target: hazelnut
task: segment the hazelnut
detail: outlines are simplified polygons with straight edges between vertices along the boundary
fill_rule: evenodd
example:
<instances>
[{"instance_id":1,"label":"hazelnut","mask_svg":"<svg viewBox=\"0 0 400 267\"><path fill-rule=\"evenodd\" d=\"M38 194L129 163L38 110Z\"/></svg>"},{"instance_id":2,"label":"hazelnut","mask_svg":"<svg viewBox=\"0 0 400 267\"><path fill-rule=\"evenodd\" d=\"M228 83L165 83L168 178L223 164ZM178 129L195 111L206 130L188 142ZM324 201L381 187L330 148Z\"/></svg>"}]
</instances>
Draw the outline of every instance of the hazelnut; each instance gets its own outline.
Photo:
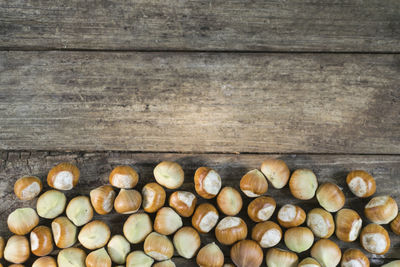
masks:
<instances>
[{"instance_id":1,"label":"hazelnut","mask_svg":"<svg viewBox=\"0 0 400 267\"><path fill-rule=\"evenodd\" d=\"M87 224L81 229L79 234L78 237L79 242L86 248L92 250L100 248L105 246L109 240L110 238L110 233L111 235L110 229L107 224L101 221L96 220Z\"/></svg>"},{"instance_id":2,"label":"hazelnut","mask_svg":"<svg viewBox=\"0 0 400 267\"><path fill-rule=\"evenodd\" d=\"M142 198L141 193L135 190L131 190L121 189L114 202L114 208L118 213L125 214L130 214L134 213L138 211L141 205L142 201Z\"/></svg>"},{"instance_id":3,"label":"hazelnut","mask_svg":"<svg viewBox=\"0 0 400 267\"><path fill-rule=\"evenodd\" d=\"M360 237L362 247L369 252L375 254L382 255L386 253L389 249L390 247L390 239L387 231L381 226L377 224L369 224L362 229Z\"/></svg>"},{"instance_id":4,"label":"hazelnut","mask_svg":"<svg viewBox=\"0 0 400 267\"><path fill-rule=\"evenodd\" d=\"M282 231L278 224L275 223L271 221L267 221L256 224L253 228L252 231L252 236L251 234L252 239L258 242L262 248L268 248L273 247L279 243L282 238Z\"/></svg>"},{"instance_id":5,"label":"hazelnut","mask_svg":"<svg viewBox=\"0 0 400 267\"><path fill-rule=\"evenodd\" d=\"M390 226L392 231L397 235L400 235L400 214L398 214L395 219L391 222Z\"/></svg>"},{"instance_id":6,"label":"hazelnut","mask_svg":"<svg viewBox=\"0 0 400 267\"><path fill-rule=\"evenodd\" d=\"M295 198L303 200L308 200L313 198L317 189L318 185L318 183L317 179L315 175L311 170L305 169L298 169L292 173L289 183L289 186L291 193Z\"/></svg>"},{"instance_id":7,"label":"hazelnut","mask_svg":"<svg viewBox=\"0 0 400 267\"><path fill-rule=\"evenodd\" d=\"M240 218L238 217L225 217L218 223L215 229L215 234L218 241L222 244L227 245L231 245L235 243L237 241L242 240L246 238L248 232L246 223Z\"/></svg>"},{"instance_id":8,"label":"hazelnut","mask_svg":"<svg viewBox=\"0 0 400 267\"><path fill-rule=\"evenodd\" d=\"M144 213L138 213L131 215L125 222L123 227L123 231L124 235L129 242L133 244L137 244L145 240L146 236L150 233L151 233L153 229L151 220L148 214Z\"/></svg>"},{"instance_id":9,"label":"hazelnut","mask_svg":"<svg viewBox=\"0 0 400 267\"><path fill-rule=\"evenodd\" d=\"M35 210L31 208L19 208L12 212L8 217L7 222L9 230L13 233L19 235L25 235L29 233L34 227L38 225L39 221L39 218Z\"/></svg>"},{"instance_id":10,"label":"hazelnut","mask_svg":"<svg viewBox=\"0 0 400 267\"><path fill-rule=\"evenodd\" d=\"M207 233L212 230L217 223L219 218L218 212L212 204L206 203L205 203L198 205L192 217L192 223L193 227L201 233Z\"/></svg>"},{"instance_id":11,"label":"hazelnut","mask_svg":"<svg viewBox=\"0 0 400 267\"><path fill-rule=\"evenodd\" d=\"M193 193L184 191L177 191L173 193L172 193L169 199L169 205L181 216L185 217L189 217L193 214L196 204L197 200L195 195Z\"/></svg>"},{"instance_id":12,"label":"hazelnut","mask_svg":"<svg viewBox=\"0 0 400 267\"><path fill-rule=\"evenodd\" d=\"M299 253L306 251L313 245L314 241L314 236L312 232L309 228L305 227L295 227L288 229L285 233L284 237L285 245L292 251Z\"/></svg>"},{"instance_id":13,"label":"hazelnut","mask_svg":"<svg viewBox=\"0 0 400 267\"><path fill-rule=\"evenodd\" d=\"M310 257L304 259L299 263L298 267L321 267L321 265L314 259Z\"/></svg>"},{"instance_id":14,"label":"hazelnut","mask_svg":"<svg viewBox=\"0 0 400 267\"><path fill-rule=\"evenodd\" d=\"M319 239L313 246L311 250L311 256L317 260L322 266L336 266L339 264L341 257L341 251L337 244L332 241L328 239Z\"/></svg>"},{"instance_id":15,"label":"hazelnut","mask_svg":"<svg viewBox=\"0 0 400 267\"><path fill-rule=\"evenodd\" d=\"M336 212L342 208L344 206L345 202L345 197L341 189L336 185L332 183L323 183L318 189L316 195L318 201L321 207L325 209L330 212Z\"/></svg>"},{"instance_id":16,"label":"hazelnut","mask_svg":"<svg viewBox=\"0 0 400 267\"><path fill-rule=\"evenodd\" d=\"M310 211L307 215L307 225L312 231L314 235L320 238L329 238L333 234L335 229L335 225L331 213L330 213L323 209L319 208L315 208Z\"/></svg>"},{"instance_id":17,"label":"hazelnut","mask_svg":"<svg viewBox=\"0 0 400 267\"><path fill-rule=\"evenodd\" d=\"M368 173L364 171L360 170L354 170L356 171L352 171L347 175L346 182L351 192L358 197L363 198L365 198L371 196L375 193L376 189L376 183L374 178Z\"/></svg>"},{"instance_id":18,"label":"hazelnut","mask_svg":"<svg viewBox=\"0 0 400 267\"><path fill-rule=\"evenodd\" d=\"M250 219L256 222L266 221L270 219L274 212L276 207L276 203L275 201L272 197L262 196L251 201L248 206L247 212Z\"/></svg>"},{"instance_id":19,"label":"hazelnut","mask_svg":"<svg viewBox=\"0 0 400 267\"><path fill-rule=\"evenodd\" d=\"M56 261L53 257L49 256L45 256L47 257L41 257L36 260L35 261L32 265L32 267L57 267L57 265Z\"/></svg>"},{"instance_id":20,"label":"hazelnut","mask_svg":"<svg viewBox=\"0 0 400 267\"><path fill-rule=\"evenodd\" d=\"M90 199L93 207L98 214L103 215L110 213L112 210L115 198L115 193L112 187L108 185L104 185L90 191Z\"/></svg>"},{"instance_id":21,"label":"hazelnut","mask_svg":"<svg viewBox=\"0 0 400 267\"><path fill-rule=\"evenodd\" d=\"M343 241L346 242L351 242L355 241L358 237L362 226L362 220L361 218L356 211L349 209L343 209L336 213L336 235L338 239Z\"/></svg>"},{"instance_id":22,"label":"hazelnut","mask_svg":"<svg viewBox=\"0 0 400 267\"><path fill-rule=\"evenodd\" d=\"M85 263L86 263L86 267L111 267L112 265L111 259L104 248L99 248L101 249L98 249L89 253L86 258Z\"/></svg>"},{"instance_id":23,"label":"hazelnut","mask_svg":"<svg viewBox=\"0 0 400 267\"><path fill-rule=\"evenodd\" d=\"M137 185L139 178L138 174L134 169L129 166L116 166L110 174L109 179L110 184L114 186L115 187L122 189L129 189L133 188Z\"/></svg>"},{"instance_id":24,"label":"hazelnut","mask_svg":"<svg viewBox=\"0 0 400 267\"><path fill-rule=\"evenodd\" d=\"M51 225L54 241L57 247L62 248L67 248L72 246L76 243L77 227L66 217L61 216L53 220L53 221Z\"/></svg>"},{"instance_id":25,"label":"hazelnut","mask_svg":"<svg viewBox=\"0 0 400 267\"><path fill-rule=\"evenodd\" d=\"M85 263L86 255L86 254L82 249L78 248L65 248L67 249L62 249L59 253L57 258L57 262L59 267L68 267L72 266L77 267L86 267Z\"/></svg>"},{"instance_id":26,"label":"hazelnut","mask_svg":"<svg viewBox=\"0 0 400 267\"><path fill-rule=\"evenodd\" d=\"M123 264L126 262L126 258L128 254L130 251L130 245L128 241L121 235L114 235L110 240L107 246L107 250L109 255L113 262L117 263L118 264Z\"/></svg>"},{"instance_id":27,"label":"hazelnut","mask_svg":"<svg viewBox=\"0 0 400 267\"><path fill-rule=\"evenodd\" d=\"M284 187L287 183L289 179L290 173L290 171L288 167L284 161L279 159L267 159L262 163L261 168L262 172L272 184L274 188L280 189Z\"/></svg>"},{"instance_id":28,"label":"hazelnut","mask_svg":"<svg viewBox=\"0 0 400 267\"><path fill-rule=\"evenodd\" d=\"M23 177L17 180L15 184L14 185L14 190L15 194L19 199L24 200L31 200L38 196L42 189L42 184L41 180L37 177L31 176L26 176L28 177Z\"/></svg>"},{"instance_id":29,"label":"hazelnut","mask_svg":"<svg viewBox=\"0 0 400 267\"><path fill-rule=\"evenodd\" d=\"M341 267L350 267L354 266L365 267L369 267L370 263L367 257L364 253L357 249L347 249L344 253L342 258Z\"/></svg>"},{"instance_id":30,"label":"hazelnut","mask_svg":"<svg viewBox=\"0 0 400 267\"><path fill-rule=\"evenodd\" d=\"M268 183L262 172L256 169L255 169L248 172L241 178L240 183L240 188L245 195L249 197L257 197L266 193L268 189Z\"/></svg>"},{"instance_id":31,"label":"hazelnut","mask_svg":"<svg viewBox=\"0 0 400 267\"><path fill-rule=\"evenodd\" d=\"M50 187L60 190L70 190L77 185L79 179L80 173L78 168L74 165L70 163L65 162L59 164L51 169L48 174L47 178L47 182Z\"/></svg>"},{"instance_id":32,"label":"hazelnut","mask_svg":"<svg viewBox=\"0 0 400 267\"><path fill-rule=\"evenodd\" d=\"M39 256L45 256L49 254L53 251L53 243L52 234L50 228L46 226L39 226L35 228L34 228L30 234L30 240L31 250L34 255Z\"/></svg>"},{"instance_id":33,"label":"hazelnut","mask_svg":"<svg viewBox=\"0 0 400 267\"><path fill-rule=\"evenodd\" d=\"M67 205L66 212L67 217L77 226L82 226L89 222L93 217L93 209L91 205L90 200L88 197L84 196L78 196L70 200L69 204Z\"/></svg>"},{"instance_id":34,"label":"hazelnut","mask_svg":"<svg viewBox=\"0 0 400 267\"><path fill-rule=\"evenodd\" d=\"M389 196L379 196L371 199L365 207L364 211L367 218L372 222L378 224L387 224L394 220L398 213L398 208L397 204L395 200Z\"/></svg>"},{"instance_id":35,"label":"hazelnut","mask_svg":"<svg viewBox=\"0 0 400 267\"><path fill-rule=\"evenodd\" d=\"M142 190L143 200L143 208L146 212L151 213L153 213L160 209L164 204L165 203L166 195L165 191L161 186L156 183L149 183L144 186Z\"/></svg>"},{"instance_id":36,"label":"hazelnut","mask_svg":"<svg viewBox=\"0 0 400 267\"><path fill-rule=\"evenodd\" d=\"M201 243L199 234L198 233L194 228L186 226L178 230L175 234L173 238L173 243L179 255L187 259L193 258L200 247Z\"/></svg>"},{"instance_id":37,"label":"hazelnut","mask_svg":"<svg viewBox=\"0 0 400 267\"><path fill-rule=\"evenodd\" d=\"M221 178L218 173L214 170L207 167L201 167L196 170L194 177L195 187L196 192L203 198L208 199L214 198L217 195L221 188L222 184Z\"/></svg>"},{"instance_id":38,"label":"hazelnut","mask_svg":"<svg viewBox=\"0 0 400 267\"><path fill-rule=\"evenodd\" d=\"M243 204L242 199L239 192L235 189L231 187L224 187L220 192L217 198L217 204L220 210L225 214L229 216L233 216L239 213L241 209Z\"/></svg>"},{"instance_id":39,"label":"hazelnut","mask_svg":"<svg viewBox=\"0 0 400 267\"><path fill-rule=\"evenodd\" d=\"M30 253L30 248L28 239L25 236L15 235L9 238L4 249L4 259L10 262L15 263L23 263L29 259Z\"/></svg>"},{"instance_id":40,"label":"hazelnut","mask_svg":"<svg viewBox=\"0 0 400 267\"><path fill-rule=\"evenodd\" d=\"M149 256L158 261L161 261L169 259L173 256L174 250L173 244L172 243L169 239L169 238L164 235L159 234L155 232L151 232L146 238L144 244L144 252Z\"/></svg>"},{"instance_id":41,"label":"hazelnut","mask_svg":"<svg viewBox=\"0 0 400 267\"><path fill-rule=\"evenodd\" d=\"M253 266L256 267L261 266L263 259L263 252L260 246L255 241L251 240L242 240L238 242L231 248L230 255L232 260L235 264L236 266L241 267Z\"/></svg>"},{"instance_id":42,"label":"hazelnut","mask_svg":"<svg viewBox=\"0 0 400 267\"><path fill-rule=\"evenodd\" d=\"M38 215L43 218L49 219L53 219L60 215L64 212L66 204L66 197L63 193L56 190L49 190L41 195L38 199L37 201L36 208Z\"/></svg>"},{"instance_id":43,"label":"hazelnut","mask_svg":"<svg viewBox=\"0 0 400 267\"><path fill-rule=\"evenodd\" d=\"M277 219L279 223L282 227L289 228L298 226L304 223L306 216L306 215L303 209L298 206L289 204L285 204L287 205L282 206L278 213Z\"/></svg>"},{"instance_id":44,"label":"hazelnut","mask_svg":"<svg viewBox=\"0 0 400 267\"><path fill-rule=\"evenodd\" d=\"M183 184L184 180L184 172L182 168L178 163L174 162L167 161L163 161L156 166L153 172L156 180L159 184L165 187L170 189L174 189L178 188Z\"/></svg>"},{"instance_id":45,"label":"hazelnut","mask_svg":"<svg viewBox=\"0 0 400 267\"><path fill-rule=\"evenodd\" d=\"M266 256L266 263L268 267L279 267L283 266L288 267L296 267L298 263L298 257L296 253L276 248L270 248L267 253Z\"/></svg>"},{"instance_id":46,"label":"hazelnut","mask_svg":"<svg viewBox=\"0 0 400 267\"><path fill-rule=\"evenodd\" d=\"M222 267L224 263L224 256L220 248L213 242L208 244L202 248L200 250L198 254L197 253L196 261L199 266L206 267Z\"/></svg>"},{"instance_id":47,"label":"hazelnut","mask_svg":"<svg viewBox=\"0 0 400 267\"><path fill-rule=\"evenodd\" d=\"M154 261L150 256L146 255L143 251L137 251L139 250L135 251L134 251L128 254L126 263L126 267L151 267Z\"/></svg>"},{"instance_id":48,"label":"hazelnut","mask_svg":"<svg viewBox=\"0 0 400 267\"><path fill-rule=\"evenodd\" d=\"M162 207L157 213L154 222L154 230L161 234L165 235L169 235L175 232L180 228L182 227L183 223L181 218L172 208L166 207Z\"/></svg>"}]
</instances>

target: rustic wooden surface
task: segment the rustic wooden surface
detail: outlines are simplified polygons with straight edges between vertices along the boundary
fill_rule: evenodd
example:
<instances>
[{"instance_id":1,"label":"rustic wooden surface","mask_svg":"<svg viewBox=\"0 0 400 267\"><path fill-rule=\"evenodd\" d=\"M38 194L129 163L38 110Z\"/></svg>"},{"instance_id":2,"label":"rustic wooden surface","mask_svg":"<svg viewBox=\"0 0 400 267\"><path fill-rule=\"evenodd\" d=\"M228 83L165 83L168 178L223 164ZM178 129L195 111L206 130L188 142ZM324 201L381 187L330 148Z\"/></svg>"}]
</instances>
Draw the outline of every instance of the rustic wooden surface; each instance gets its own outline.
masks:
<instances>
[{"instance_id":1,"label":"rustic wooden surface","mask_svg":"<svg viewBox=\"0 0 400 267\"><path fill-rule=\"evenodd\" d=\"M272 152L398 154L400 150L400 55L296 54L213 53L121 53L99 52L0 52L0 149L11 150L96 150L206 152Z\"/></svg>"},{"instance_id":2,"label":"rustic wooden surface","mask_svg":"<svg viewBox=\"0 0 400 267\"><path fill-rule=\"evenodd\" d=\"M65 0L58 1L40 0L2 0L0 4L0 49L64 49L185 50L247 51L320 51L373 52L400 52L400 2L396 0L340 0L336 1L316 0L251 0L247 1L227 0L182 0L176 1L154 0L130 0L126 1L110 0L89 1Z\"/></svg>"},{"instance_id":3,"label":"rustic wooden surface","mask_svg":"<svg viewBox=\"0 0 400 267\"><path fill-rule=\"evenodd\" d=\"M128 164L134 167L140 174L140 181L137 188L141 189L144 184L154 180L152 170L157 163L163 160L173 160L178 162L182 165L185 172L185 182L181 189L193 191L193 177L196 167L207 166L217 169L223 180L223 184L238 188L241 176L251 169L258 168L265 157L277 157L285 160L292 171L298 168L311 168L316 174L320 183L326 181L332 181L342 187L347 198L346 206L356 210L363 216L362 209L369 199L361 200L352 195L345 184L345 178L348 172L354 169L363 169L369 172L377 179L377 195L390 194L400 203L399 187L400 183L400 156L378 155L284 155L256 155L244 154L240 155L224 154L133 153L104 152L94 153L30 152L1 152L0 157L0 216L5 219L14 208L29 206L35 207L35 201L23 202L17 199L13 193L13 183L22 175L36 175L44 179L51 167L60 162L67 161L77 164L81 171L81 178L76 189L66 192L68 199L80 194L88 195L91 188L108 183L108 176L113 167L120 164ZM300 201L291 197L287 187L281 190L277 190L270 187L267 193L275 198L279 207L287 203L293 203L301 205L307 211L318 205L315 199L308 201ZM389 252L384 256L374 256L367 253L375 267L391 259L400 259L400 238L389 231L391 236L392 246ZM114 212L106 216L95 216L106 221L112 228L112 233L122 233L122 224L129 215L119 215ZM213 231L208 234L201 235L202 243L216 242ZM194 261L189 262L175 256L174 261L181 266L194 266ZM343 250L350 247L360 248L358 241L351 243L338 242ZM2 220L0 226L0 235L9 236L5 220ZM242 194L244 201L244 207L239 216L246 217L246 207L250 200ZM229 257L229 247L220 245L225 254ZM250 228L255 224L246 218L247 223ZM42 224L49 224L50 220L41 220ZM190 220L184 220L184 225L190 225ZM132 246L132 249L140 249L141 245ZM307 256L309 252L301 253L301 257ZM363 215L364 226L367 221ZM279 246L284 248L283 241Z\"/></svg>"}]
</instances>

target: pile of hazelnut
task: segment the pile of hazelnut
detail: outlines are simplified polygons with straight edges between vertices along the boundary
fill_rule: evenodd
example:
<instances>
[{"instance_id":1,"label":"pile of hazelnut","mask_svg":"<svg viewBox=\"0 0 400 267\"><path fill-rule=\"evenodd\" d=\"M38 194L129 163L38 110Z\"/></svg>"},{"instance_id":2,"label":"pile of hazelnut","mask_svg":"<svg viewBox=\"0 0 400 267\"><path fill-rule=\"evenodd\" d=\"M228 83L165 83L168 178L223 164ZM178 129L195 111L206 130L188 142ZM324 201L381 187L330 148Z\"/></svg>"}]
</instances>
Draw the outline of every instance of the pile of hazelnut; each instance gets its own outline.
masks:
<instances>
[{"instance_id":1,"label":"pile of hazelnut","mask_svg":"<svg viewBox=\"0 0 400 267\"><path fill-rule=\"evenodd\" d=\"M183 168L176 162L163 161L154 168L155 182L144 185L141 192L134 189L139 179L138 173L129 166L118 166L109 174L110 185L104 185L90 191L90 196L77 196L68 201L63 191L73 189L78 183L80 172L76 166L70 163L61 163L50 170L46 181L52 189L40 195L37 200L36 208L18 208L9 215L7 221L9 230L14 234L6 241L0 237L0 257L16 266L20 266L29 259L31 253L38 257L32 266L37 267L104 267L111 267L113 263L119 266L163 267L176 266L171 259L175 252L186 260L195 257L198 266L211 267L233 266L224 262L224 254L216 243L209 243L201 248L200 234L208 233L213 230L216 238L220 244L231 246L230 259L237 267L258 267L264 260L263 248L267 249L265 260L268 267L309 267L328 266L361 267L369 266L369 259L360 249L349 249L342 253L338 245L329 239L335 233L338 239L345 242L354 242L359 238L362 247L370 253L384 255L390 248L389 233L380 225L388 223L395 234L400 234L400 217L396 200L386 195L371 198L364 210L365 216L371 223L363 226L362 219L356 211L344 208L345 197L341 189L334 183L324 183L319 185L315 174L310 169L297 169L291 174L284 161L277 159L267 159L262 163L261 168L249 171L240 179L240 188L244 195L252 199L247 208L248 217L257 224L249 231L245 221L237 216L243 205L241 193L231 187L222 187L221 177L216 171L207 167L197 168L194 177L195 193L177 190L184 182ZM277 211L277 223L270 220L276 209L276 201L271 197L265 195L268 189L268 181L275 188L280 189L288 184L291 193L296 199L309 200L315 196L320 206L306 213L300 206L289 204L284 205ZM375 179L365 171L355 170L347 175L346 181L351 193L360 198L371 197L376 191ZM42 192L42 180L33 176L26 176L17 180L14 187L15 195L22 200L32 200ZM104 216L113 210L121 214L131 214L124 223L121 235L112 235L109 225L99 220L92 220L94 212ZM215 198L218 208L207 202L197 205L197 196L207 200ZM39 225L39 217L52 220L51 227ZM300 262L297 254L310 250L310 256ZM131 244L143 243L143 250L131 251ZM182 217L191 217L191 226L183 226ZM167 208L165 188L176 190L169 196ZM274 248L283 239L288 250ZM385 264L386 267L400 266L400 260ZM61 250L53 258L54 245ZM156 213L154 223L147 213ZM88 255L80 246L90 251ZM116 195L115 188L120 189Z\"/></svg>"}]
</instances>

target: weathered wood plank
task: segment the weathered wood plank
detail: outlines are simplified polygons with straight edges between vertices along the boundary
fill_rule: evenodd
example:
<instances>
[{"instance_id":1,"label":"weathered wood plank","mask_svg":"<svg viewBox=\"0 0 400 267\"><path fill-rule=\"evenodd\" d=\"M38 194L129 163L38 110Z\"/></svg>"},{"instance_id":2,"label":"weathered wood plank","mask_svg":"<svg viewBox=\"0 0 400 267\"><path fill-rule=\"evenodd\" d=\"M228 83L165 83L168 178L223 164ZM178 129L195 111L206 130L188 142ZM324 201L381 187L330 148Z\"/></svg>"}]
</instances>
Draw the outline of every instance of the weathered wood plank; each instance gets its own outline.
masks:
<instances>
[{"instance_id":1,"label":"weathered wood plank","mask_svg":"<svg viewBox=\"0 0 400 267\"><path fill-rule=\"evenodd\" d=\"M345 184L345 178L348 172L354 169L363 169L371 173L377 181L377 195L390 194L400 203L399 187L400 183L400 156L370 155L265 155L243 154L239 155L227 154L185 154L163 153L127 153L109 152L89 153L35 152L30 153L16 152L3 152L0 159L0 215L2 219L0 225L0 235L9 236L5 220L9 213L17 207L28 206L34 207L35 201L27 202L21 202L13 195L13 184L20 176L29 174L38 176L44 179L50 168L59 162L66 161L72 162L78 165L81 171L81 178L76 190L66 192L68 199L79 194L87 195L92 188L107 183L109 174L113 167L120 164L128 164L134 167L140 174L139 191L145 183L153 181L152 170L157 163L163 160L173 160L178 162L183 166L185 173L185 182L182 188L194 192L193 177L195 169L200 166L209 166L216 169L221 175L224 185L228 185L238 188L241 176L249 170L259 167L265 157L279 157L286 161L291 170L299 168L311 168L316 174L320 182L331 181L342 187L347 198L346 207L350 207L358 211L362 215L362 209L368 200L359 200L352 195ZM300 204L307 211L319 204L314 200L302 202L291 197L288 189L277 190L270 187L267 193L275 198L279 206L288 203ZM378 266L391 259L398 259L400 254L400 237L395 235L389 230L393 248L383 257L379 257L368 254L374 266ZM129 215L119 215L114 212L109 215L95 217L107 221L114 233L121 233L122 224ZM178 257L173 260L181 266L195 266L194 261L187 261ZM200 236L203 244L215 241L214 233ZM342 249L353 247L361 248L358 242L353 243L343 243L331 238L339 243ZM229 247L221 246L226 256L229 257ZM247 217L245 208L239 215L243 218ZM249 199L243 196L244 200L244 207L249 203ZM255 224L246 219L250 228ZM184 225L190 225L190 220L184 220ZM141 249L140 245L131 247L133 249ZM43 224L49 224L50 220L43 220ZM368 222L363 215L364 225ZM300 256L307 257L308 251ZM282 241L279 246L284 248Z\"/></svg>"},{"instance_id":2,"label":"weathered wood plank","mask_svg":"<svg viewBox=\"0 0 400 267\"><path fill-rule=\"evenodd\" d=\"M131 0L127 1L110 0L90 1L67 1L31 0L27 1L3 0L0 4L0 49L129 49L152 50L190 50L271 51L325 51L400 52L400 4L398 0L358 0L354 1L344 0L333 1L317 0L263 0L241 1L234 0L190 1Z\"/></svg>"},{"instance_id":3,"label":"weathered wood plank","mask_svg":"<svg viewBox=\"0 0 400 267\"><path fill-rule=\"evenodd\" d=\"M207 152L283 152L400 154L400 55L298 54L210 53L126 53L78 52L0 52L0 149L15 150L92 150Z\"/></svg>"}]
</instances>

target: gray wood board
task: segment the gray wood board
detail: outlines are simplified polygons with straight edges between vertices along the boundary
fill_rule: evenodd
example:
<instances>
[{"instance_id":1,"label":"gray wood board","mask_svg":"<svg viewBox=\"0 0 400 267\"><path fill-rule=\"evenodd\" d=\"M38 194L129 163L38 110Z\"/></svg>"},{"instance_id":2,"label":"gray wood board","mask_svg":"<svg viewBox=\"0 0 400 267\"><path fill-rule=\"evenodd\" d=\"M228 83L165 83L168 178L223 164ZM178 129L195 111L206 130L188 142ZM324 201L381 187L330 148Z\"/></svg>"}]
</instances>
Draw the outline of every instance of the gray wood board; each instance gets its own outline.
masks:
<instances>
[{"instance_id":1,"label":"gray wood board","mask_svg":"<svg viewBox=\"0 0 400 267\"><path fill-rule=\"evenodd\" d=\"M362 52L400 52L400 2L396 0L358 0L354 1L342 0L336 1L314 0L262 0L240 1L233 0L189 1L130 0L126 1L111 0L91 1L66 1L30 0L26 1L4 0L0 2L0 49L50 49L153 50L278 51L321 51Z\"/></svg>"},{"instance_id":2,"label":"gray wood board","mask_svg":"<svg viewBox=\"0 0 400 267\"><path fill-rule=\"evenodd\" d=\"M320 54L208 53L160 53L80 52L15 52L0 52L0 149L10 150L125 151L204 152L311 153L400 154L400 55Z\"/></svg>"},{"instance_id":3,"label":"gray wood board","mask_svg":"<svg viewBox=\"0 0 400 267\"><path fill-rule=\"evenodd\" d=\"M35 201L22 202L16 198L13 192L13 184L20 177L24 175L35 175L45 180L48 171L55 165L64 161L75 163L81 169L81 177L78 185L75 189L65 192L68 199L81 194L88 195L90 190L100 185L108 183L108 175L116 165L127 164L133 166L139 173L141 179L136 189L140 190L144 184L154 181L152 171L156 164L163 160L169 160L176 161L181 164L185 172L185 182L181 189L194 192L193 177L196 168L202 166L208 166L218 170L223 180L223 185L238 188L240 178L249 170L260 167L261 162L268 157L277 157L285 160L292 171L299 168L310 168L315 172L320 183L328 181L337 183L343 190L347 198L346 207L358 210L364 221L365 226L368 222L363 215L363 208L369 199L361 200L352 195L345 184L345 178L348 172L355 169L362 169L368 171L375 177L377 184L377 195L390 194L400 203L399 187L400 183L400 156L370 155L293 155L233 154L136 153L103 152L93 153L37 152L0 152L0 190L1 194L0 209L0 215L2 219L0 225L0 235L8 238L9 234L6 223L6 216L16 208L28 206L35 207ZM296 200L291 196L287 187L280 190L273 189L270 185L267 194L275 198L279 207L287 203L298 204L307 211L318 205L315 199L308 201ZM375 267L392 259L399 259L400 251L400 237L395 235L389 230L392 246L389 252L384 256L376 256L366 253ZM122 224L129 215L121 215L114 213L104 216L95 215L96 218L106 221L111 227L113 233L122 233ZM244 207L239 215L247 222L249 230L255 225L247 217L246 208L250 200L242 194L244 201ZM339 242L335 237L331 238L339 244L343 252L346 248L353 247L360 248L359 241L351 243ZM209 234L201 235L202 244L216 241L212 230ZM194 261L188 261L175 256L174 261L180 266L194 266ZM229 247L221 245L221 248L229 260ZM142 249L141 245L132 246L132 249ZM184 225L190 225L190 220L184 219ZM41 223L48 225L50 220L42 220ZM306 258L308 251L299 255ZM278 246L284 248L283 241ZM44 191L48 189L46 182ZM171 190L167 190L167 194L171 194ZM200 199L199 203L205 201ZM210 201L215 204L215 200Z\"/></svg>"}]
</instances>

